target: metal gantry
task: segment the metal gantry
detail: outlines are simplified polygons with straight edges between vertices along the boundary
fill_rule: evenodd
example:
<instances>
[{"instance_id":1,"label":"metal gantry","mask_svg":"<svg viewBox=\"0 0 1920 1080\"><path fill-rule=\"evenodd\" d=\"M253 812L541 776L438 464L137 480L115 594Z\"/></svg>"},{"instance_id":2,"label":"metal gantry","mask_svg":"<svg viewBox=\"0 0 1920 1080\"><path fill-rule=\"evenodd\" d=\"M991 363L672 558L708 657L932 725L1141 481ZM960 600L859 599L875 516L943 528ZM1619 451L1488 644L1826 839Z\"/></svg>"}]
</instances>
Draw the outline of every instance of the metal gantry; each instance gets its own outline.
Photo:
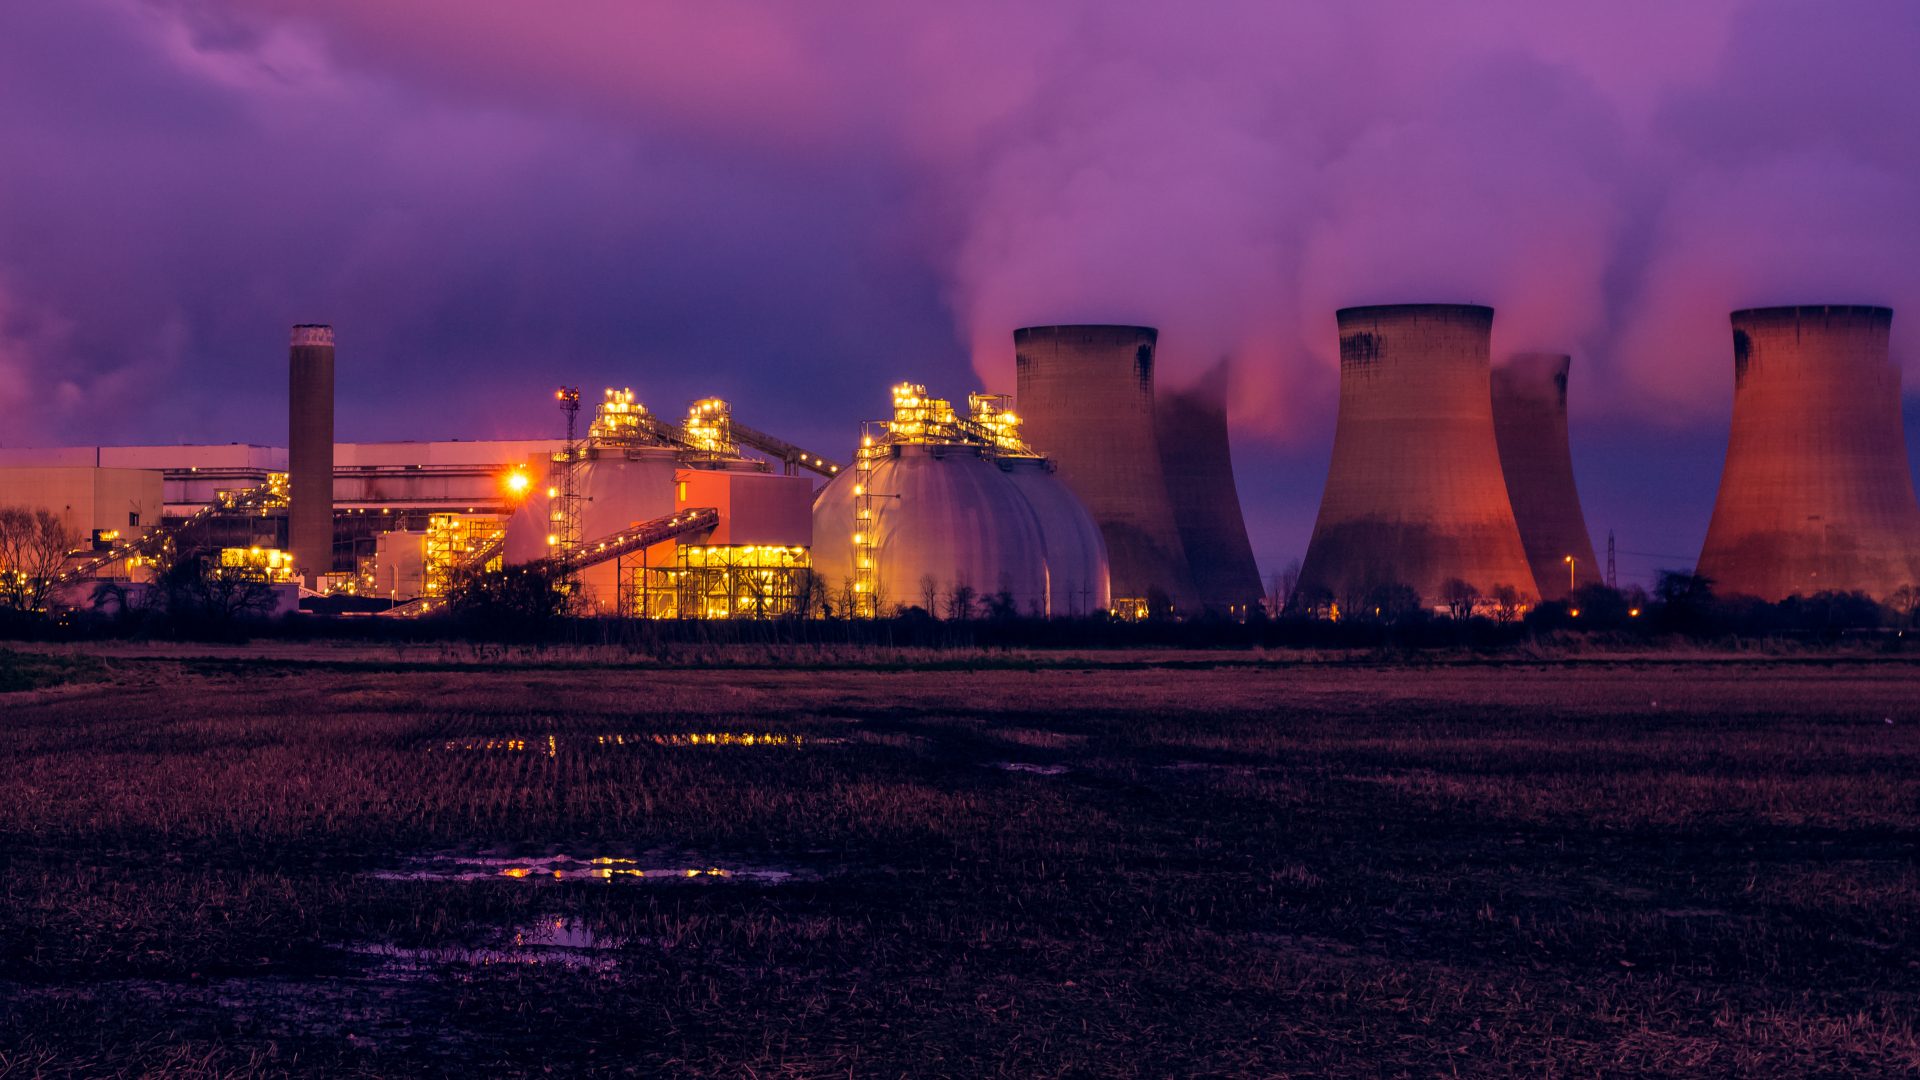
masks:
<instances>
[{"instance_id":1,"label":"metal gantry","mask_svg":"<svg viewBox=\"0 0 1920 1080\"><path fill-rule=\"evenodd\" d=\"M549 529L548 542L549 558L563 563L581 545L582 515L578 473L586 455L584 446L578 439L577 425L580 400L578 387L563 386L556 391L556 399L567 421L564 450L554 456L556 482L549 487Z\"/></svg>"},{"instance_id":2,"label":"metal gantry","mask_svg":"<svg viewBox=\"0 0 1920 1080\"><path fill-rule=\"evenodd\" d=\"M863 423L863 432L855 463L855 519L853 535L854 556L853 615L860 618L874 618L878 612L876 600L878 525L875 510L876 496L872 489L874 464L889 451L885 434L887 426L885 421L868 421Z\"/></svg>"}]
</instances>

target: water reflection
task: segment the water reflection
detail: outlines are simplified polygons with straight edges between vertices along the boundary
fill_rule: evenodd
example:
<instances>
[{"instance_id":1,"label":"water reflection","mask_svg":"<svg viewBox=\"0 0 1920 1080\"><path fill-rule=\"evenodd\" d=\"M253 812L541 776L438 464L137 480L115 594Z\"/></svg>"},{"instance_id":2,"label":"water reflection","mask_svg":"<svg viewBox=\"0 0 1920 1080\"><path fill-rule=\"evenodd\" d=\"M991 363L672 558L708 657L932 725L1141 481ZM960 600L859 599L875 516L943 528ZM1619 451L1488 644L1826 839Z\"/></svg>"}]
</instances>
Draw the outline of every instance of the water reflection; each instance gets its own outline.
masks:
<instances>
[{"instance_id":1,"label":"water reflection","mask_svg":"<svg viewBox=\"0 0 1920 1080\"><path fill-rule=\"evenodd\" d=\"M445 856L414 860L404 868L372 872L371 876L379 880L460 882L500 879L539 881L648 881L661 882L692 879L734 879L761 884L775 884L793 879L794 871L757 866L667 865L644 866L635 858L605 856L583 859L567 856L533 859Z\"/></svg>"},{"instance_id":2,"label":"water reflection","mask_svg":"<svg viewBox=\"0 0 1920 1080\"><path fill-rule=\"evenodd\" d=\"M347 947L352 952L381 959L391 965L402 969L459 964L482 966L512 965L602 969L612 968L613 960L607 953L628 944L627 939L602 936L578 919L551 917L513 928L498 943L489 945L443 945L414 947L370 942Z\"/></svg>"},{"instance_id":3,"label":"water reflection","mask_svg":"<svg viewBox=\"0 0 1920 1080\"><path fill-rule=\"evenodd\" d=\"M994 763L993 767L1006 771L1026 773L1047 776L1055 776L1062 775L1069 771L1068 766L1057 764L1045 764L1009 761Z\"/></svg>"},{"instance_id":4,"label":"water reflection","mask_svg":"<svg viewBox=\"0 0 1920 1080\"><path fill-rule=\"evenodd\" d=\"M798 747L811 742L839 741L813 739L797 734L770 732L684 732L680 733L622 733L559 737L553 734L530 739L517 737L481 737L441 740L427 746L426 752L457 752L542 753L551 758L556 756L561 746L591 746L596 748L729 746L748 747Z\"/></svg>"}]
</instances>

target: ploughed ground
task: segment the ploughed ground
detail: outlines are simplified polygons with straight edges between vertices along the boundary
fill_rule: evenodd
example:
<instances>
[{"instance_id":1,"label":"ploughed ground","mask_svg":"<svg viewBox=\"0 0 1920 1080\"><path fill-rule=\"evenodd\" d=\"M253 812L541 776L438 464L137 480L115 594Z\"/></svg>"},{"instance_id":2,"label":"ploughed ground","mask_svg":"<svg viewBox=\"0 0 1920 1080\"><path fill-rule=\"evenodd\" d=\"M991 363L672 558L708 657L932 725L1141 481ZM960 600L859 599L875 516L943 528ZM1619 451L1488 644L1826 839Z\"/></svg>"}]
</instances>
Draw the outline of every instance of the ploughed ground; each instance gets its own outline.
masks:
<instances>
[{"instance_id":1,"label":"ploughed ground","mask_svg":"<svg viewBox=\"0 0 1920 1080\"><path fill-rule=\"evenodd\" d=\"M574 1073L969 1076L1899 1073L1920 1070L1920 667L1900 660L1600 659L1380 665L1251 655L878 658L809 666L644 666L542 653L466 657L164 649L13 654L0 669L0 1076Z\"/></svg>"}]
</instances>

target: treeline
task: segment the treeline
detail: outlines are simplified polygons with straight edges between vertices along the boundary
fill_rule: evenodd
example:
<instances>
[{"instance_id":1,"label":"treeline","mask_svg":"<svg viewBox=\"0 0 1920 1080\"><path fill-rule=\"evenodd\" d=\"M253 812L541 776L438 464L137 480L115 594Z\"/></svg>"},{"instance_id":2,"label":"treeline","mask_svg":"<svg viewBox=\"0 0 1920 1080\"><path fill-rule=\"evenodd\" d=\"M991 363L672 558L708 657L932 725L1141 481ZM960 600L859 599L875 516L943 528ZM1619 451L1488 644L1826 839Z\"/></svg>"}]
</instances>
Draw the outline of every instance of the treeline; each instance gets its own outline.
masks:
<instances>
[{"instance_id":1,"label":"treeline","mask_svg":"<svg viewBox=\"0 0 1920 1080\"><path fill-rule=\"evenodd\" d=\"M414 618L293 616L265 620L249 603L253 589L181 572L163 590L169 602L146 606L105 604L95 612L45 613L0 612L0 632L19 637L59 638L326 639L405 642L504 641L610 645L643 651L685 645L822 645L915 648L1112 649L1146 647L1205 649L1507 649L1552 640L1592 640L1622 644L1769 638L1816 642L1877 638L1896 644L1920 638L1915 589L1903 590L1882 603L1858 593L1829 593L1775 603L1716 595L1710 581L1692 574L1667 572L1652 591L1583 587L1567 601L1538 604L1455 604L1439 611L1400 585L1373 591L1378 603L1354 602L1337 613L1301 605L1272 619L1259 610L1246 622L1217 618L1120 620L1106 615L1049 619L1022 615L1007 605L981 605L962 615L949 607L940 616L912 603L879 620L829 617L714 620L645 620L574 615L562 583L523 571L474 580L439 611Z\"/></svg>"}]
</instances>

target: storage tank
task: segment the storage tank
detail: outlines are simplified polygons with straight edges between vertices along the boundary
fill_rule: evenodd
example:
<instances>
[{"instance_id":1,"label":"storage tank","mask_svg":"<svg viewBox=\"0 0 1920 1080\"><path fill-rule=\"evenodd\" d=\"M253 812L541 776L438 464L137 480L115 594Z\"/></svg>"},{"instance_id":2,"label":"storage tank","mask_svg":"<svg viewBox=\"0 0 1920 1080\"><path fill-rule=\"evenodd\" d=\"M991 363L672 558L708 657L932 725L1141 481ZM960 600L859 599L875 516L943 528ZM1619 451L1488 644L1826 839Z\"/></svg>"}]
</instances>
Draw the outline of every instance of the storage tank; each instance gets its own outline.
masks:
<instances>
[{"instance_id":1,"label":"storage tank","mask_svg":"<svg viewBox=\"0 0 1920 1080\"><path fill-rule=\"evenodd\" d=\"M1828 591L1861 591L1881 600L1903 585L1920 583L1920 519L1900 413L1900 372L1888 354L1892 310L1873 306L1796 306L1732 312L1735 388L1729 445L1714 511L1697 569L1722 595L1748 595L1770 601Z\"/></svg>"},{"instance_id":2,"label":"storage tank","mask_svg":"<svg viewBox=\"0 0 1920 1080\"><path fill-rule=\"evenodd\" d=\"M1262 600L1263 592L1241 508L1232 468L1226 401L1229 369L1222 361L1186 390L1161 393L1156 408L1156 434L1171 505L1188 566L1201 605L1207 610L1242 619Z\"/></svg>"},{"instance_id":3,"label":"storage tank","mask_svg":"<svg viewBox=\"0 0 1920 1080\"><path fill-rule=\"evenodd\" d=\"M881 614L896 606L922 605L929 579L942 615L956 585L968 586L980 599L1005 591L1020 614L1045 614L1049 605L1047 553L1039 519L1022 489L975 445L906 443L889 446L871 469L874 517L875 597ZM823 487L813 507L814 564L838 611L854 580L855 474L846 470Z\"/></svg>"},{"instance_id":4,"label":"storage tank","mask_svg":"<svg viewBox=\"0 0 1920 1080\"><path fill-rule=\"evenodd\" d=\"M309 588L315 587L320 577L333 571L334 539L333 487L334 481L334 383L335 339L332 327L320 324L298 324L291 331L289 379L289 543L299 575Z\"/></svg>"},{"instance_id":5,"label":"storage tank","mask_svg":"<svg viewBox=\"0 0 1920 1080\"><path fill-rule=\"evenodd\" d=\"M1492 372L1492 408L1501 466L1527 558L1543 599L1564 599L1574 587L1600 583L1601 579L1577 491L1571 458L1567 418L1567 397L1570 357L1564 354L1529 352L1514 355Z\"/></svg>"},{"instance_id":6,"label":"storage tank","mask_svg":"<svg viewBox=\"0 0 1920 1080\"><path fill-rule=\"evenodd\" d=\"M1053 464L1042 458L1014 457L1001 459L998 464L1024 498L1039 527L1047 568L1047 615L1054 617L1079 617L1107 611L1111 608L1110 571L1105 544L1098 526L1079 499L1061 481Z\"/></svg>"},{"instance_id":7,"label":"storage tank","mask_svg":"<svg viewBox=\"0 0 1920 1080\"><path fill-rule=\"evenodd\" d=\"M1136 601L1163 594L1180 614L1196 610L1197 598L1168 490L1156 435L1153 376L1157 331L1149 327L1094 325L1031 326L1016 330L1017 402L1028 439L1056 462L1060 478L1078 497L1100 527L1109 556L1113 596Z\"/></svg>"},{"instance_id":8,"label":"storage tank","mask_svg":"<svg viewBox=\"0 0 1920 1080\"><path fill-rule=\"evenodd\" d=\"M1349 609L1379 585L1411 586L1425 607L1440 606L1450 579L1462 579L1484 596L1510 584L1527 604L1538 596L1503 478L1492 416L1489 355L1493 309L1475 305L1412 304L1348 308L1339 311L1341 390L1330 473L1301 573L1301 595L1325 594Z\"/></svg>"}]
</instances>

